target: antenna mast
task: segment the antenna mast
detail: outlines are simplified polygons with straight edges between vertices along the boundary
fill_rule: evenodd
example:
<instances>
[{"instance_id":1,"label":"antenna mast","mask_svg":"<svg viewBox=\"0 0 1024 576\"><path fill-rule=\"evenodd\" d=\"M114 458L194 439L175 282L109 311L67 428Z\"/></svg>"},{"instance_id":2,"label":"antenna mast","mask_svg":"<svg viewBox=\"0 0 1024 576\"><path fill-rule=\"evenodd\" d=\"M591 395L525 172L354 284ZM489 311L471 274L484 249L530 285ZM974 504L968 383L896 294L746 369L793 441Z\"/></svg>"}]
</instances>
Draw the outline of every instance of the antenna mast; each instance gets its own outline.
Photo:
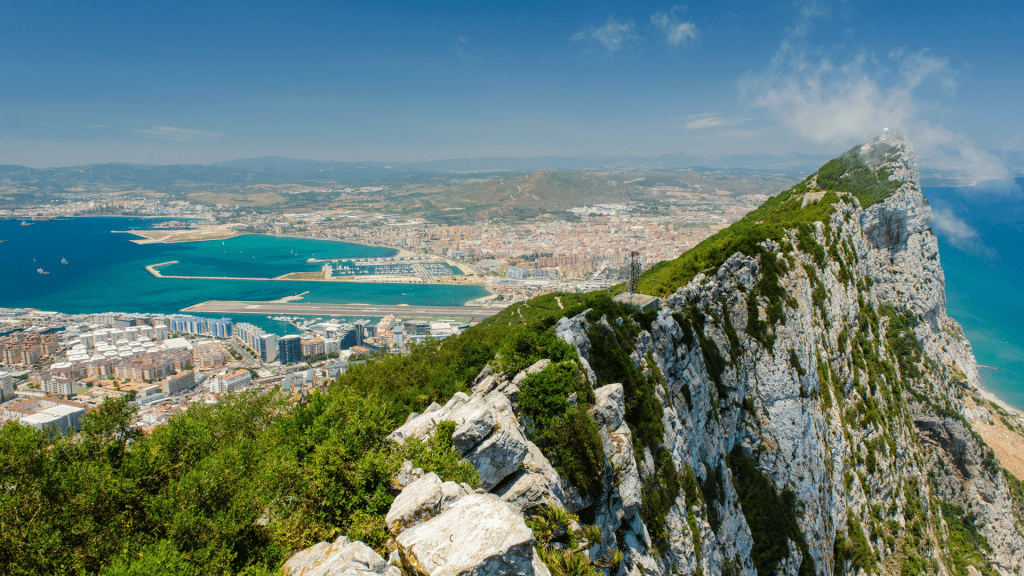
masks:
<instances>
[{"instance_id":1,"label":"antenna mast","mask_svg":"<svg viewBox=\"0 0 1024 576\"><path fill-rule=\"evenodd\" d=\"M632 295L636 292L641 272L641 262L639 252L634 250L630 252L630 268L629 291L631 295L631 302L632 300Z\"/></svg>"}]
</instances>

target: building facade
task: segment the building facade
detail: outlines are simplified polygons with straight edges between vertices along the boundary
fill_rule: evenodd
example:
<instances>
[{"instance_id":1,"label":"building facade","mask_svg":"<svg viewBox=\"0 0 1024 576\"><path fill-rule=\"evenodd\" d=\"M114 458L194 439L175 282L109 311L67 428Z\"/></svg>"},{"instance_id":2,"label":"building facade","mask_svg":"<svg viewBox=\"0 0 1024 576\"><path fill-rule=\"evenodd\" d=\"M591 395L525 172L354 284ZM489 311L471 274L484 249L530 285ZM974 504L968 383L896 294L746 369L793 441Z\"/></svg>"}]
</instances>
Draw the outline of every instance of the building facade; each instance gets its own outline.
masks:
<instances>
[{"instance_id":1,"label":"building facade","mask_svg":"<svg viewBox=\"0 0 1024 576\"><path fill-rule=\"evenodd\" d=\"M282 364L289 364L303 361L302 350L302 344L301 337L297 335L289 335L278 339L278 361Z\"/></svg>"}]
</instances>

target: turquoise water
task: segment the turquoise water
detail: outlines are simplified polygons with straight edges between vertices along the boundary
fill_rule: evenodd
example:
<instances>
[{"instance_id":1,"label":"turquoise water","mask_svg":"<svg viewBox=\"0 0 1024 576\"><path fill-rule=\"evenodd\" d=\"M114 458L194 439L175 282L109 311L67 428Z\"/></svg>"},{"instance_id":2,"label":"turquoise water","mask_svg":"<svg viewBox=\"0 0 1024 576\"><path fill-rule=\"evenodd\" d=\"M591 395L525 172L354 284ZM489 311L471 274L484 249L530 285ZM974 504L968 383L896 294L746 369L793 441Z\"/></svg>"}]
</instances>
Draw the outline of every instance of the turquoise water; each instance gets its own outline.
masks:
<instances>
[{"instance_id":1,"label":"turquoise water","mask_svg":"<svg viewBox=\"0 0 1024 576\"><path fill-rule=\"evenodd\" d=\"M392 257L394 250L331 241L249 235L221 241L140 245L129 242L135 235L110 233L114 230L148 229L157 221L120 218L77 218L42 222L29 227L20 226L20 221L0 221L0 254L0 307L29 307L71 313L88 313L108 311L170 313L207 300L272 300L308 291L304 302L430 305L457 305L488 294L482 287L470 286L261 281L255 280L215 280L155 278L144 269L146 265L175 260L181 262L161 269L166 275L272 277L290 272L319 270L319 264L305 262L309 257L337 259ZM240 315L235 321L252 321L256 316ZM39 267L51 273L47 276L36 272Z\"/></svg>"},{"instance_id":2,"label":"turquoise water","mask_svg":"<svg viewBox=\"0 0 1024 576\"><path fill-rule=\"evenodd\" d=\"M925 188L923 192L937 217L933 229L939 238L941 262L946 276L947 308L949 315L961 323L979 364L994 367L998 370L979 369L983 387L1020 410L1024 407L1024 269L1024 177L1012 182L986 183L964 188ZM943 229L939 222L949 221L950 214L966 224L958 233Z\"/></svg>"}]
</instances>

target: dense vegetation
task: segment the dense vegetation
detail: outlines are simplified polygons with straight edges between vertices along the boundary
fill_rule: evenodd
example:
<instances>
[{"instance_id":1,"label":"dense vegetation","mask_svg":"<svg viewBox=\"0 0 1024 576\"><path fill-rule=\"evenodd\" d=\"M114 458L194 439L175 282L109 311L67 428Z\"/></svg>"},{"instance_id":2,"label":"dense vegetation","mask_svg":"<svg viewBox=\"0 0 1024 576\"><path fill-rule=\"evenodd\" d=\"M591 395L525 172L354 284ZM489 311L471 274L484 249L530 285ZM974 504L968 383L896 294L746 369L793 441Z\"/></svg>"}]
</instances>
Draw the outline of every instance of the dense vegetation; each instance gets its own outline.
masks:
<instances>
[{"instance_id":1,"label":"dense vegetation","mask_svg":"<svg viewBox=\"0 0 1024 576\"><path fill-rule=\"evenodd\" d=\"M223 573L256 574L275 570L294 550L346 533L381 549L386 539L383 518L394 497L389 481L406 458L451 480L475 482L475 473L450 446L451 429L434 436L429 446L414 442L399 447L385 439L410 413L463 389L494 354L501 335L482 330L474 337L420 346L407 357L389 357L353 369L325 393L315 393L296 407L274 393L243 393L214 406L196 405L144 436L131 423L132 412L124 402L110 402L87 416L80 439L52 438L36 430L12 424L0 428L0 506L0 574L143 574L155 562L163 562L160 573Z\"/></svg>"},{"instance_id":2,"label":"dense vegetation","mask_svg":"<svg viewBox=\"0 0 1024 576\"><path fill-rule=\"evenodd\" d=\"M401 422L402 412L382 394L364 395L342 387L327 394L315 394L294 409L277 394L252 392L233 396L214 406L198 405L144 436L131 423L132 411L125 401L109 401L86 417L80 439L54 438L32 428L9 424L0 430L0 512L0 572L7 574L144 574L153 563L168 562L160 573L264 573L274 570L294 550L345 532L380 546L385 536L382 519L393 498L388 481L406 458L451 480L475 482L475 471L462 461L442 433L425 446L415 441L403 447L387 442L384 437Z\"/></svg>"}]
</instances>

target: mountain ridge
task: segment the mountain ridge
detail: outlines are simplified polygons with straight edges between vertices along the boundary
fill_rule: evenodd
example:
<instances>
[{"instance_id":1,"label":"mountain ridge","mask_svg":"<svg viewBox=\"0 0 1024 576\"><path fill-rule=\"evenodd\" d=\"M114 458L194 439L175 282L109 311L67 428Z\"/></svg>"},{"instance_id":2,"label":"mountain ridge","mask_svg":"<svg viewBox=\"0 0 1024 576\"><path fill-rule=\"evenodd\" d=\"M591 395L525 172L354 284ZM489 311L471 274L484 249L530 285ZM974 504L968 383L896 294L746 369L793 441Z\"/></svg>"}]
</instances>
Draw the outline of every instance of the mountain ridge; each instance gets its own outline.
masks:
<instances>
[{"instance_id":1,"label":"mountain ridge","mask_svg":"<svg viewBox=\"0 0 1024 576\"><path fill-rule=\"evenodd\" d=\"M942 270L912 146L900 135L888 134L852 150L766 205L787 216L807 213L744 244L750 252L732 251L670 284L658 311L631 310L598 298L561 295L525 303L483 323L481 330L508 330L525 323L535 333L552 332L577 351L577 377L566 371L562 388L592 415L608 466L580 474L587 448L562 446L530 423L544 421L558 430L577 408L563 406L555 421L532 406L539 378L566 361L533 354L509 366L506 348L476 379L473 391L409 417L393 439L428 438L441 422L454 421L453 443L487 480L482 488L519 510L536 534L535 574L864 574L1021 574L1024 569L1024 542L1010 492L1010 479L964 417L989 418L984 408L967 406L978 394L976 364L959 325L945 314ZM390 569L417 570L417 558L431 558L431 574L453 570L500 574L494 563L515 560L509 551L472 566L459 563L440 547L404 538L416 525L463 536L473 528L446 524L448 504L441 503L410 524L392 527ZM574 550L552 546L536 523L561 508L571 515L565 527L581 544ZM505 413L500 440L486 440L498 416ZM593 388L593 399L584 397L578 376ZM574 513L594 530L572 527ZM593 476L604 479L599 487L581 488ZM405 489L422 491L422 478Z\"/></svg>"}]
</instances>

